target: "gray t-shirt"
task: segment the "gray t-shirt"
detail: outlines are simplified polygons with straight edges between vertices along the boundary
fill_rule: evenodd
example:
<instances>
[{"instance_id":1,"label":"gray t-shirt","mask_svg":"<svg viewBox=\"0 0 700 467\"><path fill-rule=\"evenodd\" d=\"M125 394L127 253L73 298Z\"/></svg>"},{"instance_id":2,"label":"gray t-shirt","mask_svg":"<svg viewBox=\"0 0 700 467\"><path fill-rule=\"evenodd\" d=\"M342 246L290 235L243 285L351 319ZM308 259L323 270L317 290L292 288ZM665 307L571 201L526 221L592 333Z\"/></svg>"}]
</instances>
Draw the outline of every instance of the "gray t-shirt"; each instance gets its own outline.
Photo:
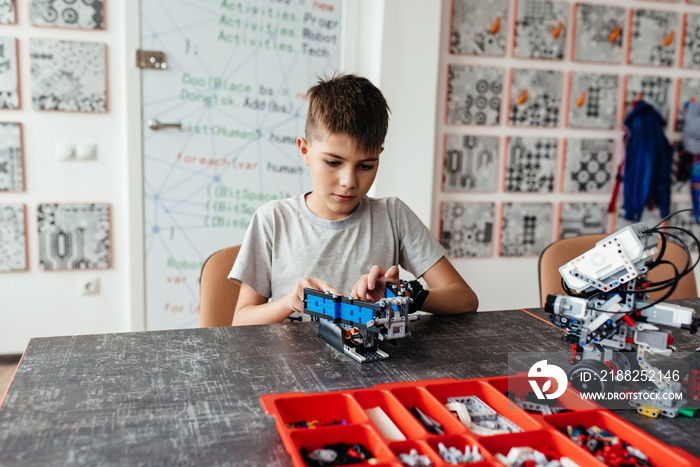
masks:
<instances>
[{"instance_id":1,"label":"gray t-shirt","mask_svg":"<svg viewBox=\"0 0 700 467\"><path fill-rule=\"evenodd\" d=\"M417 216L398 198L364 198L349 217L335 221L324 220L312 213L306 205L304 194L290 198L273 201L261 206L254 214L235 263L228 277L238 283L245 282L257 293L274 300L291 292L301 278L319 277L345 295L349 295L355 283L376 264L385 269L398 264L416 277L420 277L445 255L445 251ZM299 321L299 315L292 320Z\"/></svg>"}]
</instances>

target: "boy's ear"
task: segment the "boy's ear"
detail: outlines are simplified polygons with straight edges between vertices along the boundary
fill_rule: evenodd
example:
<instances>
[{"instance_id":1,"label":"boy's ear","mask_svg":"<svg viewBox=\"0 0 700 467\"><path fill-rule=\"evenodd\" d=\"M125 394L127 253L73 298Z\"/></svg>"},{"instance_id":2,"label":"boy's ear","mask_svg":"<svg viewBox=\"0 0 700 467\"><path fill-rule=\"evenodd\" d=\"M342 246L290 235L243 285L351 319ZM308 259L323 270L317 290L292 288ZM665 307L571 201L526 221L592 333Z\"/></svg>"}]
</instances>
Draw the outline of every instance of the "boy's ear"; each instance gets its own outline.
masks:
<instances>
[{"instance_id":1,"label":"boy's ear","mask_svg":"<svg viewBox=\"0 0 700 467\"><path fill-rule=\"evenodd\" d=\"M305 165L309 166L310 164L308 152L308 148L309 144L304 138L300 137L297 140L297 145L299 149L301 155L304 161Z\"/></svg>"}]
</instances>

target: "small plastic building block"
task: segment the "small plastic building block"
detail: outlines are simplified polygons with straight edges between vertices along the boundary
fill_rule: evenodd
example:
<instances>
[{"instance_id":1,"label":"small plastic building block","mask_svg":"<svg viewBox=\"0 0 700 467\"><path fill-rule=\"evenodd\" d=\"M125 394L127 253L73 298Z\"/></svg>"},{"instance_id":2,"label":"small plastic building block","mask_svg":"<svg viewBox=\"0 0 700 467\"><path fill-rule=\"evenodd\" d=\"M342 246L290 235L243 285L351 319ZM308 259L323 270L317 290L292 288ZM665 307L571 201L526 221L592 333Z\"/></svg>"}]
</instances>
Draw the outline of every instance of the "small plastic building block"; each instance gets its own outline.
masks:
<instances>
[{"instance_id":1,"label":"small plastic building block","mask_svg":"<svg viewBox=\"0 0 700 467\"><path fill-rule=\"evenodd\" d=\"M483 456L479 453L479 449L477 445L472 446L466 445L463 452L459 449L453 446L447 448L443 443L439 443L439 455L447 462L454 465L465 463L478 462L483 460Z\"/></svg>"},{"instance_id":2,"label":"small plastic building block","mask_svg":"<svg viewBox=\"0 0 700 467\"><path fill-rule=\"evenodd\" d=\"M405 465L409 467L425 467L434 465L428 456L419 454L416 449L412 449L407 453L402 453L398 454L399 460Z\"/></svg>"},{"instance_id":3,"label":"small plastic building block","mask_svg":"<svg viewBox=\"0 0 700 467\"><path fill-rule=\"evenodd\" d=\"M439 435L444 435L444 427L438 422L424 413L417 407L408 407L409 410L414 416L425 428L428 432Z\"/></svg>"},{"instance_id":4,"label":"small plastic building block","mask_svg":"<svg viewBox=\"0 0 700 467\"><path fill-rule=\"evenodd\" d=\"M364 410L373 422L386 438L394 441L398 440L400 441L407 440L405 436L387 414L383 410L381 407L375 407Z\"/></svg>"},{"instance_id":5,"label":"small plastic building block","mask_svg":"<svg viewBox=\"0 0 700 467\"><path fill-rule=\"evenodd\" d=\"M687 391L689 398L696 403L700 403L700 363L696 363L691 367L688 378Z\"/></svg>"},{"instance_id":6,"label":"small plastic building block","mask_svg":"<svg viewBox=\"0 0 700 467\"><path fill-rule=\"evenodd\" d=\"M643 415L653 418L657 418L659 414L660 410L656 407L645 404L641 405L637 407L637 412Z\"/></svg>"},{"instance_id":7,"label":"small plastic building block","mask_svg":"<svg viewBox=\"0 0 700 467\"><path fill-rule=\"evenodd\" d=\"M587 449L607 465L616 466L620 465L639 466L644 466L649 465L649 460L646 454L636 447L630 445L622 440L614 433L602 429L596 426L591 426L587 428L580 425L575 427L569 426L566 432L574 442Z\"/></svg>"},{"instance_id":8,"label":"small plastic building block","mask_svg":"<svg viewBox=\"0 0 700 467\"><path fill-rule=\"evenodd\" d=\"M474 433L481 436L510 433L521 432L522 429L496 411L477 396L466 396L462 397L448 397L446 407L455 413L460 420ZM455 404L459 404L466 408L467 414L465 415L463 410L457 408Z\"/></svg>"}]
</instances>

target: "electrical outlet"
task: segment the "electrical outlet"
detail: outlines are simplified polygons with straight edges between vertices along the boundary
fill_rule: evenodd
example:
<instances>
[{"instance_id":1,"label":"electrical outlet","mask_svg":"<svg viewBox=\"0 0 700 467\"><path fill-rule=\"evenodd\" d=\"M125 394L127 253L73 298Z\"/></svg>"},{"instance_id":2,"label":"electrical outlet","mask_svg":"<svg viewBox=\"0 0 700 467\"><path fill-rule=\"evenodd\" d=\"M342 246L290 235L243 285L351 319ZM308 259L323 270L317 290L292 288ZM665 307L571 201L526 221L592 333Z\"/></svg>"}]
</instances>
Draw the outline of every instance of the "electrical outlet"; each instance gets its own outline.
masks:
<instances>
[{"instance_id":1,"label":"electrical outlet","mask_svg":"<svg viewBox=\"0 0 700 467\"><path fill-rule=\"evenodd\" d=\"M97 145L94 143L77 143L75 147L75 155L76 159L81 160L95 160L97 157Z\"/></svg>"},{"instance_id":2,"label":"electrical outlet","mask_svg":"<svg viewBox=\"0 0 700 467\"><path fill-rule=\"evenodd\" d=\"M82 295L94 295L99 294L100 290L100 278L95 277L78 281L78 292Z\"/></svg>"},{"instance_id":3,"label":"electrical outlet","mask_svg":"<svg viewBox=\"0 0 700 467\"><path fill-rule=\"evenodd\" d=\"M66 161L75 160L76 156L76 148L75 144L71 143L64 142L60 142L55 145L56 158L57 157L59 161Z\"/></svg>"}]
</instances>

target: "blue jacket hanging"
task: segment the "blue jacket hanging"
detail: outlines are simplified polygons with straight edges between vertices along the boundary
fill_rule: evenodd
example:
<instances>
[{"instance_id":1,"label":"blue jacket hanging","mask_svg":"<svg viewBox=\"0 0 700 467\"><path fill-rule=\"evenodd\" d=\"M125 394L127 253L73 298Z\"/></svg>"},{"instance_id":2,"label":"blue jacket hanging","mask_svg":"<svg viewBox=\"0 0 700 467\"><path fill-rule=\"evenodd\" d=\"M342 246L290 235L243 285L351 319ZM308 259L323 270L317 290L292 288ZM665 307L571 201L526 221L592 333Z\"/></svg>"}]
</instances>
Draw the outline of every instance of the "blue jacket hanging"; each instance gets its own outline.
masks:
<instances>
[{"instance_id":1,"label":"blue jacket hanging","mask_svg":"<svg viewBox=\"0 0 700 467\"><path fill-rule=\"evenodd\" d=\"M635 221L639 220L644 209L648 204L658 206L662 218L669 214L671 193L672 148L664 133L666 121L653 107L642 100L638 102L631 112L625 117L624 123L628 130L626 141L625 158L623 178L623 206L626 220Z\"/></svg>"},{"instance_id":2,"label":"blue jacket hanging","mask_svg":"<svg viewBox=\"0 0 700 467\"><path fill-rule=\"evenodd\" d=\"M693 215L696 223L700 222L700 103L694 100L685 103L685 115L683 127L683 154L688 155L692 158L692 165L690 179L692 206L694 210Z\"/></svg>"}]
</instances>

